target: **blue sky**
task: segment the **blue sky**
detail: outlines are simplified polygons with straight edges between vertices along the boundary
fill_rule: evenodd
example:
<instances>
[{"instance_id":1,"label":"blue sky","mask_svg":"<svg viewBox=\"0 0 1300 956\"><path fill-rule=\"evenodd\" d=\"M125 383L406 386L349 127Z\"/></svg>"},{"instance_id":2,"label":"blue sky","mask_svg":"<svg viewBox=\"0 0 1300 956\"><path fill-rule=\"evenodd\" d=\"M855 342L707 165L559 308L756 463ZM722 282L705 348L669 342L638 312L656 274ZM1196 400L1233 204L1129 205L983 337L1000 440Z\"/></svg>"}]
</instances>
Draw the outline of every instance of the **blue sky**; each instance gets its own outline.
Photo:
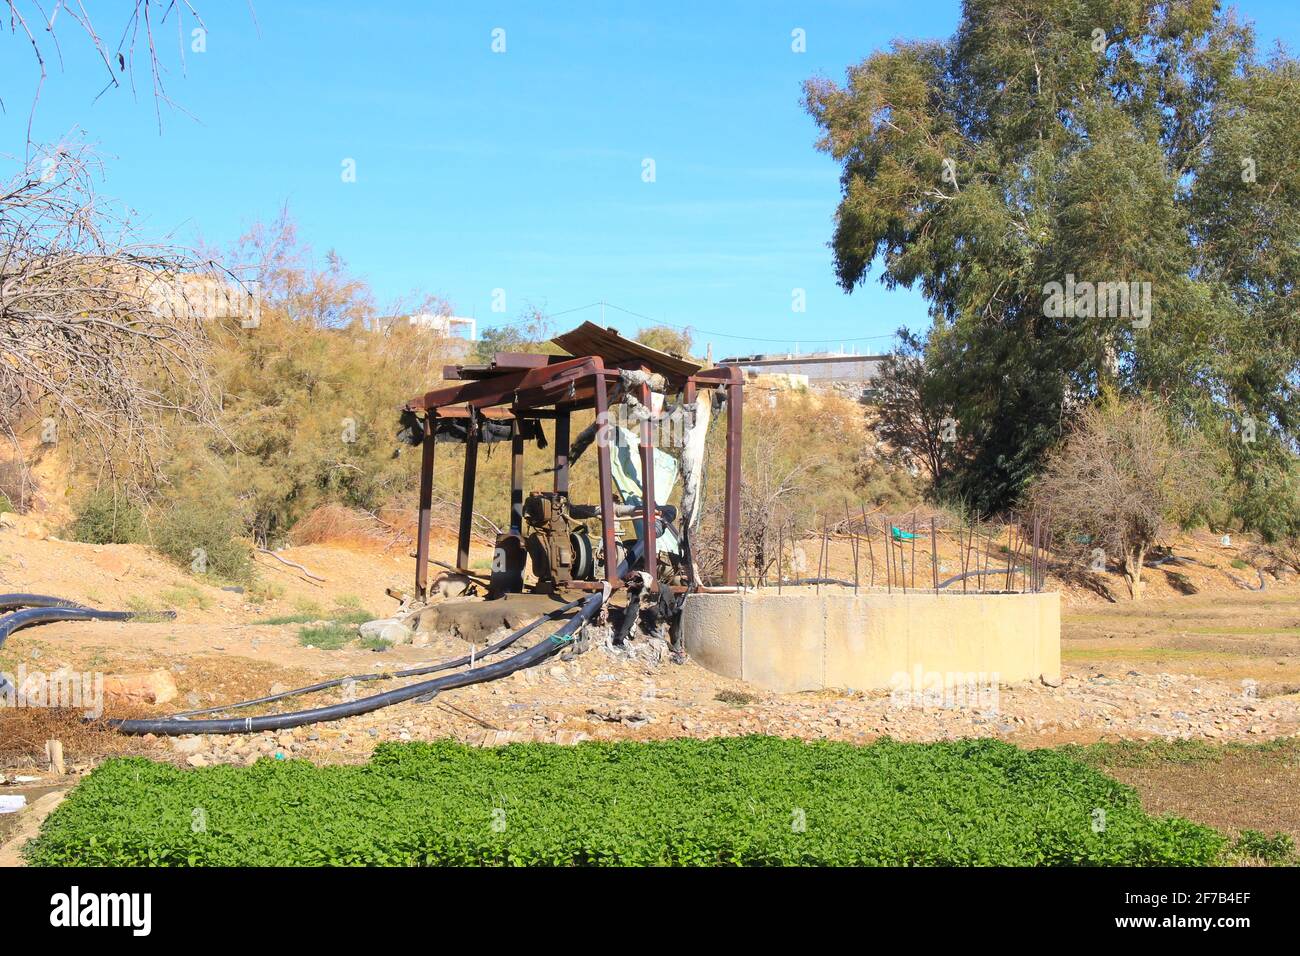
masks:
<instances>
[{"instance_id":1,"label":"blue sky","mask_svg":"<svg viewBox=\"0 0 1300 956\"><path fill-rule=\"evenodd\" d=\"M828 241L839 195L837 166L814 148L817 130L800 105L802 81L818 73L834 77L894 38L947 37L959 19L957 0L896 2L550 3L255 2L256 25L244 2L194 0L207 24L207 51L187 54L185 75L178 66L175 33L167 31L168 93L192 115L164 108L160 135L149 90L109 92L95 102L104 78L73 33L64 30L64 69L54 66L38 106L33 137L53 141L78 126L108 159L104 191L137 209L152 235L223 245L286 202L318 255L332 248L387 301L423 292L442 294L462 313L489 325L516 316L528 302L558 313L602 299L662 322L695 327L697 342L712 341L715 354L847 346L869 352L901 324L920 329L929 321L919 293L884 289L873 278L849 296L836 287ZM26 42L0 36L0 152L21 156L35 76ZM1300 49L1300 19L1291 0L1252 0L1235 6L1256 25L1262 49L1277 39ZM90 4L106 35L120 32L119 2ZM628 332L648 322L610 310L606 320ZM600 315L595 308L556 319L559 326ZM806 53L791 51L794 29L806 31ZM805 289L807 312L791 310L794 289ZM505 314L492 312L494 289L504 289ZM505 30L505 53L491 50L496 28ZM355 160L356 182L343 182L344 160ZM645 159L654 160L655 182L642 181Z\"/></svg>"}]
</instances>

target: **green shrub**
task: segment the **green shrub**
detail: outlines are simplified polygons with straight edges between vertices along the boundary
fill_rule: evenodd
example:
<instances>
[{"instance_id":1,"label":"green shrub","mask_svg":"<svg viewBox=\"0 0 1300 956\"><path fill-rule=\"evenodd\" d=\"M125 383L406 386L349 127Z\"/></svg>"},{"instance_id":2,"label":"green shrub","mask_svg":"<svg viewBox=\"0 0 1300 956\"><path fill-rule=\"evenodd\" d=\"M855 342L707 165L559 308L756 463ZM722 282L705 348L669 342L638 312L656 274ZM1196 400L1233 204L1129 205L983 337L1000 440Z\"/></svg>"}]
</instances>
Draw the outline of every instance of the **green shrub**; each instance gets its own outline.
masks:
<instances>
[{"instance_id":1,"label":"green shrub","mask_svg":"<svg viewBox=\"0 0 1300 956\"><path fill-rule=\"evenodd\" d=\"M86 778L51 816L24 852L32 865L1202 865L1216 861L1225 841L1216 831L1178 818L1153 818L1144 812L1134 790L1052 750L1025 751L991 739L908 745L884 739L868 747L752 736L743 738L474 748L448 742L380 745L368 766L315 766L304 761L261 761L250 767L221 766L189 771L139 758L107 761ZM206 828L191 827L195 807L204 808Z\"/></svg>"},{"instance_id":2,"label":"green shrub","mask_svg":"<svg viewBox=\"0 0 1300 956\"><path fill-rule=\"evenodd\" d=\"M124 497L109 490L94 491L80 500L75 512L75 517L64 532L65 536L75 541L99 545L137 543L144 539L144 523L142 513Z\"/></svg>"},{"instance_id":3,"label":"green shrub","mask_svg":"<svg viewBox=\"0 0 1300 956\"><path fill-rule=\"evenodd\" d=\"M125 603L128 610L134 612L137 616L136 620L143 623L158 623L169 619L156 601L152 601L139 595L132 595L127 598ZM99 603L96 599L93 603Z\"/></svg>"},{"instance_id":4,"label":"green shrub","mask_svg":"<svg viewBox=\"0 0 1300 956\"><path fill-rule=\"evenodd\" d=\"M1295 851L1294 845L1290 836L1279 831L1270 836L1252 829L1242 830L1233 846L1233 851L1241 855L1272 863L1282 863L1291 859Z\"/></svg>"},{"instance_id":5,"label":"green shrub","mask_svg":"<svg viewBox=\"0 0 1300 956\"><path fill-rule=\"evenodd\" d=\"M250 545L241 537L244 530L236 517L218 501L209 503L181 499L170 503L156 512L151 523L153 546L160 553L193 573L207 575L221 581L245 584L252 580L255 569Z\"/></svg>"},{"instance_id":6,"label":"green shrub","mask_svg":"<svg viewBox=\"0 0 1300 956\"><path fill-rule=\"evenodd\" d=\"M336 650L341 648L358 637L357 626L335 621L331 621L320 625L309 627L304 627L299 630L298 640L301 645L308 646L313 646L323 650Z\"/></svg>"}]
</instances>

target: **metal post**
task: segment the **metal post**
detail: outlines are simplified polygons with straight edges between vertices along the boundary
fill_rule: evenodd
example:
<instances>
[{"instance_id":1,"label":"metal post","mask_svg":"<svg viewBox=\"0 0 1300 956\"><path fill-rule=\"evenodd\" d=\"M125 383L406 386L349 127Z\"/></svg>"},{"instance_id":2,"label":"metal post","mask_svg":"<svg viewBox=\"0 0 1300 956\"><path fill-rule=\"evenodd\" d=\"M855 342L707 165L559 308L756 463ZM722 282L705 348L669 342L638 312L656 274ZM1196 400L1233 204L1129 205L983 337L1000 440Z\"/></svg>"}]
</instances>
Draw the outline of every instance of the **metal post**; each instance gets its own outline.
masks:
<instances>
[{"instance_id":1,"label":"metal post","mask_svg":"<svg viewBox=\"0 0 1300 956\"><path fill-rule=\"evenodd\" d=\"M510 531L517 534L521 532L523 523L524 443L521 423L517 418L513 423L511 445L511 492Z\"/></svg>"},{"instance_id":2,"label":"metal post","mask_svg":"<svg viewBox=\"0 0 1300 956\"><path fill-rule=\"evenodd\" d=\"M870 577L869 586L874 588L875 565L874 560L874 550L871 541L871 526L867 516L864 503L860 503L865 535L869 553L870 569Z\"/></svg>"},{"instance_id":3,"label":"metal post","mask_svg":"<svg viewBox=\"0 0 1300 956\"><path fill-rule=\"evenodd\" d=\"M479 425L476 409L470 408L467 423L467 433L465 447L465 460L462 490L457 556L457 568L463 571L469 570L469 551L472 528L475 482L479 439L478 435Z\"/></svg>"},{"instance_id":4,"label":"metal post","mask_svg":"<svg viewBox=\"0 0 1300 956\"><path fill-rule=\"evenodd\" d=\"M1014 566L1014 558L1012 548L1014 541L1014 531L1015 527L1014 520L1008 522L1007 564L1007 568L1005 580L1005 589L1008 593L1012 591L1012 570Z\"/></svg>"},{"instance_id":5,"label":"metal post","mask_svg":"<svg viewBox=\"0 0 1300 956\"><path fill-rule=\"evenodd\" d=\"M657 505L654 482L654 447L653 425L649 416L652 411L652 395L648 384L642 383L638 389L638 396L648 416L642 420L639 431L644 518L642 524L642 537L644 553L644 570L650 576L652 587L657 581Z\"/></svg>"},{"instance_id":6,"label":"metal post","mask_svg":"<svg viewBox=\"0 0 1300 956\"><path fill-rule=\"evenodd\" d=\"M428 566L430 543L431 509L435 447L433 421L437 414L432 410L428 410L423 424L424 430L422 445L418 513L416 589L418 600L427 600Z\"/></svg>"},{"instance_id":7,"label":"metal post","mask_svg":"<svg viewBox=\"0 0 1300 956\"><path fill-rule=\"evenodd\" d=\"M966 573L968 569L969 550L966 529L966 520L963 514L961 527L959 529L959 538L961 549L961 560L962 588L963 594L967 594L967 582Z\"/></svg>"},{"instance_id":8,"label":"metal post","mask_svg":"<svg viewBox=\"0 0 1300 956\"><path fill-rule=\"evenodd\" d=\"M854 567L854 594L857 594L859 587L859 547L857 535L852 526L847 500L845 500L846 530L851 534L851 545Z\"/></svg>"},{"instance_id":9,"label":"metal post","mask_svg":"<svg viewBox=\"0 0 1300 956\"><path fill-rule=\"evenodd\" d=\"M910 571L911 585L915 590L916 549L916 532L917 528L916 519L916 513L914 509L911 515L911 567Z\"/></svg>"},{"instance_id":10,"label":"metal post","mask_svg":"<svg viewBox=\"0 0 1300 956\"><path fill-rule=\"evenodd\" d=\"M726 481L724 499L724 552L723 585L736 586L739 556L741 444L743 421L743 380L739 369L733 369L734 379L727 387Z\"/></svg>"},{"instance_id":11,"label":"metal post","mask_svg":"<svg viewBox=\"0 0 1300 956\"><path fill-rule=\"evenodd\" d=\"M882 516L886 565L887 592L892 594L893 561L892 548L890 544L890 525L888 516Z\"/></svg>"},{"instance_id":12,"label":"metal post","mask_svg":"<svg viewBox=\"0 0 1300 956\"><path fill-rule=\"evenodd\" d=\"M783 538L784 526L778 523L778 549L777 560L778 568L777 579L778 593L782 592L783 570L783 546L784 542Z\"/></svg>"},{"instance_id":13,"label":"metal post","mask_svg":"<svg viewBox=\"0 0 1300 956\"><path fill-rule=\"evenodd\" d=\"M1040 589L1040 556L1039 552L1040 542L1040 517L1035 513L1033 520L1033 590L1036 594Z\"/></svg>"},{"instance_id":14,"label":"metal post","mask_svg":"<svg viewBox=\"0 0 1300 956\"><path fill-rule=\"evenodd\" d=\"M567 494L569 489L569 461L571 412L567 409L557 410L554 429L554 492Z\"/></svg>"},{"instance_id":15,"label":"metal post","mask_svg":"<svg viewBox=\"0 0 1300 956\"><path fill-rule=\"evenodd\" d=\"M931 538L932 573L933 585L936 596L939 592L938 583L937 540L937 531L936 518L932 515L930 520Z\"/></svg>"},{"instance_id":16,"label":"metal post","mask_svg":"<svg viewBox=\"0 0 1300 956\"><path fill-rule=\"evenodd\" d=\"M609 429L613 428L608 419L608 399L604 378L600 371L601 366L597 366L595 374L595 411L598 424L596 445L597 449L598 477L602 526L602 541L605 564L606 580L612 587L619 585L617 550L612 489L612 473L609 443Z\"/></svg>"}]
</instances>

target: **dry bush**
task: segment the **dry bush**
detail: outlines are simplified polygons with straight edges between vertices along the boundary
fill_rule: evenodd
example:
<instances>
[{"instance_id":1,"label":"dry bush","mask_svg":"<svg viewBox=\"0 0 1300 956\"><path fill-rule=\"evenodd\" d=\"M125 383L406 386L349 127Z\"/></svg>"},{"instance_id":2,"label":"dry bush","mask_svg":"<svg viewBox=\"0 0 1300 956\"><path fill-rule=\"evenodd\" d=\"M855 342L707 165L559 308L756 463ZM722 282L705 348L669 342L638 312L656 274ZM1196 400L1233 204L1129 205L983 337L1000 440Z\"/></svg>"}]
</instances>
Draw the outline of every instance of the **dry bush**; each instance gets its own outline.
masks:
<instances>
[{"instance_id":1,"label":"dry bush","mask_svg":"<svg viewBox=\"0 0 1300 956\"><path fill-rule=\"evenodd\" d=\"M1141 597L1141 575L1145 554L1161 540L1205 511L1212 500L1219 475L1206 448L1195 436L1175 434L1162 407L1147 399L1108 399L1082 413L1074 430L1049 457L1043 472L1030 488L1027 504L1050 525L1053 549L1066 556L1103 562L1118 558L1132 598Z\"/></svg>"},{"instance_id":2,"label":"dry bush","mask_svg":"<svg viewBox=\"0 0 1300 956\"><path fill-rule=\"evenodd\" d=\"M0 355L0 428L14 440L23 422L37 422L44 442L66 440L91 449L97 470L140 487L158 474L166 422L177 415L211 424L217 405L209 378L207 341L180 278L198 265L175 249L135 242L130 221L94 194L94 159L86 148L71 146L40 155L0 188Z\"/></svg>"},{"instance_id":3,"label":"dry bush","mask_svg":"<svg viewBox=\"0 0 1300 956\"><path fill-rule=\"evenodd\" d=\"M294 525L289 534L289 541L295 545L331 543L342 544L365 548L386 549L405 536L368 512L335 504L326 504L313 509L308 515Z\"/></svg>"},{"instance_id":4,"label":"dry bush","mask_svg":"<svg viewBox=\"0 0 1300 956\"><path fill-rule=\"evenodd\" d=\"M0 460L0 510L14 511L21 514L26 513L39 503L39 496L34 479L25 463L19 459Z\"/></svg>"},{"instance_id":5,"label":"dry bush","mask_svg":"<svg viewBox=\"0 0 1300 956\"><path fill-rule=\"evenodd\" d=\"M110 727L105 720L85 720L81 710L73 708L23 707L0 707L0 767L20 767L45 766L45 742L52 739L62 741L66 761L70 764L85 763L111 756L145 755L153 752L151 745L139 737L122 735ZM150 713L141 709L114 713L115 717L146 716Z\"/></svg>"}]
</instances>

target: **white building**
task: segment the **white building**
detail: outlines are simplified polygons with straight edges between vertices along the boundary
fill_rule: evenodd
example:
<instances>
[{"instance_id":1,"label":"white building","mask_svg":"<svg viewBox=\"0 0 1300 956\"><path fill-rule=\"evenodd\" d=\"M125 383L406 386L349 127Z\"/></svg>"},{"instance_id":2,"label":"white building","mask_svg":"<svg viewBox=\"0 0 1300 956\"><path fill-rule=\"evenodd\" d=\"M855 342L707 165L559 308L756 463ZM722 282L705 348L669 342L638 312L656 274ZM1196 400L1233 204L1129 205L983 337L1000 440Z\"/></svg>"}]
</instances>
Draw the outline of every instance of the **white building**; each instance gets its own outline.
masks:
<instances>
[{"instance_id":1,"label":"white building","mask_svg":"<svg viewBox=\"0 0 1300 956\"><path fill-rule=\"evenodd\" d=\"M472 342L477 340L475 319L448 315L427 313L421 313L405 317L411 325L426 328L441 336L448 338L461 338Z\"/></svg>"}]
</instances>

